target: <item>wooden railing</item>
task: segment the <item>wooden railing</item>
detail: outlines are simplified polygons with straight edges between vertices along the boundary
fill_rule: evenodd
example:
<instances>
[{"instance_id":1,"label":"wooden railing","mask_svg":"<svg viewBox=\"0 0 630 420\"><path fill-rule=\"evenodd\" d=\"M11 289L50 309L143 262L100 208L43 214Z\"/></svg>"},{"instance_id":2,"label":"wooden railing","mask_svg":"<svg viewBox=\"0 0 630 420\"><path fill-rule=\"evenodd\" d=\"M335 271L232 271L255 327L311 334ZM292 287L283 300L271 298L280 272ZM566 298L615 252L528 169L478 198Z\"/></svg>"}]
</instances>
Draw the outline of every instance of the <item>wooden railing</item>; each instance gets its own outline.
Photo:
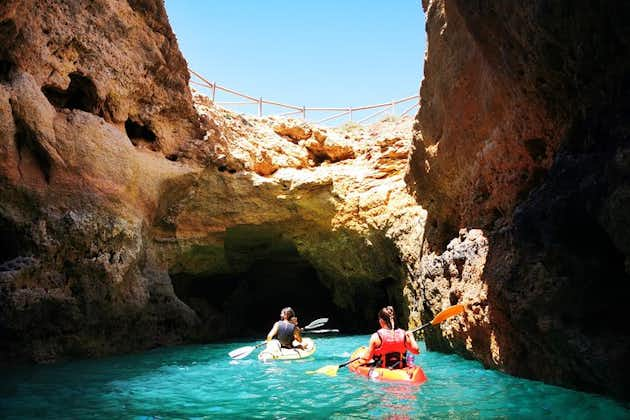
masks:
<instances>
[{"instance_id":1,"label":"wooden railing","mask_svg":"<svg viewBox=\"0 0 630 420\"><path fill-rule=\"evenodd\" d=\"M205 88L209 90L208 94L213 103L223 106L237 106L252 105L257 107L257 114L260 118L264 115L262 106L266 104L289 111L276 115L282 116L299 115L302 119L307 120L307 112L326 113L334 112L334 114L313 122L318 123L322 123L334 120L344 116L348 116L349 121L353 121L358 112L361 118L355 122L362 123L390 111L392 115L396 115L396 107L397 105L414 101L413 104L404 109L399 115L403 116L408 114L419 106L419 95L415 95L392 101L378 104L355 107L311 107L291 105L265 99L261 97L257 98L217 84L216 82L210 82L201 75L190 68L189 70L193 77L189 83L194 86ZM217 90L241 98L248 100L246 101L223 101L215 102ZM363 111L374 110L379 110L366 116Z\"/></svg>"}]
</instances>

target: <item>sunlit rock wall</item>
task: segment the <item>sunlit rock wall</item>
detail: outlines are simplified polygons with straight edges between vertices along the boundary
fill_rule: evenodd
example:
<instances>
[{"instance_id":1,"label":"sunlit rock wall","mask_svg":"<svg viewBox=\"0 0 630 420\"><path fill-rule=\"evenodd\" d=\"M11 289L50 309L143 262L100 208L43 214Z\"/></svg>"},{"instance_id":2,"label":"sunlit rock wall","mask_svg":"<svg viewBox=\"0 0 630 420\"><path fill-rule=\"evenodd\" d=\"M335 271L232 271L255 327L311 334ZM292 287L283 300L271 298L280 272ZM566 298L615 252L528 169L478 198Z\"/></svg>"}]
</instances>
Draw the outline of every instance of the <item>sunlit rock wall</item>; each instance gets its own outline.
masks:
<instances>
[{"instance_id":1,"label":"sunlit rock wall","mask_svg":"<svg viewBox=\"0 0 630 420\"><path fill-rule=\"evenodd\" d=\"M326 316L316 310L331 309L364 328L371 328L379 304L396 303L404 320L403 291L419 259L426 213L407 192L404 177L411 141L412 118L391 119L366 127L351 125L332 130L286 119L249 119L215 107L206 97L190 95L187 69L160 1L101 0L88 2L14 0L0 3L0 363L18 360L41 362L130 351L182 342L261 333L276 319L280 301L262 308L258 293L245 282L260 277L262 290L283 291L292 279L304 288L285 298L300 312L301 302L313 315ZM318 294L293 300L307 289ZM263 310L274 313L269 320L262 315ZM250 332L253 318L260 329ZM246 312L257 304L262 312ZM306 280L296 276L308 272Z\"/></svg>"},{"instance_id":2,"label":"sunlit rock wall","mask_svg":"<svg viewBox=\"0 0 630 420\"><path fill-rule=\"evenodd\" d=\"M204 165L203 171L187 186L177 185L177 194L165 195L153 231L164 262L173 276L185 278L194 275L198 281L214 281L222 276L251 277L250 270L258 268L271 289L281 282L289 291L297 282L280 273L274 274L260 264L286 261L287 267L278 266L278 271L291 271L291 261L306 264L316 270L318 279L331 293L329 300L346 315L343 327L369 329L380 306L392 301L400 307L403 319L407 319L403 290L418 261L426 213L406 190L404 176L411 139L412 118L392 119L367 127L349 125L338 128L325 128L281 118L246 118L215 108L204 97L196 96L197 106L208 132L216 141L198 141L181 152L180 161ZM244 298L237 289L226 294L226 300L239 307L256 304L254 292ZM237 325L225 311L223 319L217 315L217 329ZM320 308L327 308L330 302L321 302ZM306 304L295 299L297 308Z\"/></svg>"}]
</instances>

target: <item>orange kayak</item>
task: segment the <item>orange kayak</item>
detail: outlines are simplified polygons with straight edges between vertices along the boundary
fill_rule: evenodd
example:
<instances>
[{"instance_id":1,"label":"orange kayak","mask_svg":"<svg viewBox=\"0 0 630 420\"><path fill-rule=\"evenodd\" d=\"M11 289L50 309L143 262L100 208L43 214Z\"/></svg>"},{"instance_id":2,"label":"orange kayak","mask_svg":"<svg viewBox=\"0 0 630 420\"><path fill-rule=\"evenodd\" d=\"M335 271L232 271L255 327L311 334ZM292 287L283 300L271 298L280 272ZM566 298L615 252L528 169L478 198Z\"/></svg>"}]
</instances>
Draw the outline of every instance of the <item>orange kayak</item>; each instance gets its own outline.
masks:
<instances>
[{"instance_id":1,"label":"orange kayak","mask_svg":"<svg viewBox=\"0 0 630 420\"><path fill-rule=\"evenodd\" d=\"M403 383L407 383L420 385L427 381L427 378L423 370L420 366L416 366L399 369L380 368L367 366L361 366L362 360L358 360L348 365L350 371L377 381ZM366 347L360 347L350 356L350 360L355 358L361 356L366 349Z\"/></svg>"}]
</instances>

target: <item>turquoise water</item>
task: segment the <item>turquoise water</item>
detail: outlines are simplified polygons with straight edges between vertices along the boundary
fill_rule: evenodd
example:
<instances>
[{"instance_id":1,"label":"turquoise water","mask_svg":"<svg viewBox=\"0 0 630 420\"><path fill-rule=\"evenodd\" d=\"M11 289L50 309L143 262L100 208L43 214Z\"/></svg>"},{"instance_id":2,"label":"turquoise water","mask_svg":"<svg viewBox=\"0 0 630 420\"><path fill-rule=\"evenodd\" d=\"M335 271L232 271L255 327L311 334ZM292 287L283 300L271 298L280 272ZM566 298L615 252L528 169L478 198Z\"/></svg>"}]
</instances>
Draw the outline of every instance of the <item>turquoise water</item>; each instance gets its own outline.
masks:
<instances>
[{"instance_id":1,"label":"turquoise water","mask_svg":"<svg viewBox=\"0 0 630 420\"><path fill-rule=\"evenodd\" d=\"M256 358L256 352L242 361L231 361L227 355L229 351L253 342L188 346L155 350L141 354L44 366L4 370L0 384L0 418L238 418L242 417L281 418L567 418L573 419L612 418L630 418L629 408L610 399L516 378L483 368L479 363L465 360L457 356L423 352L415 361L424 367L429 381L421 387L378 383L356 376L344 368L334 377L305 375L305 371L326 365L343 363L355 348L367 343L368 336L317 338L318 350L314 357L304 361L261 363Z\"/></svg>"}]
</instances>

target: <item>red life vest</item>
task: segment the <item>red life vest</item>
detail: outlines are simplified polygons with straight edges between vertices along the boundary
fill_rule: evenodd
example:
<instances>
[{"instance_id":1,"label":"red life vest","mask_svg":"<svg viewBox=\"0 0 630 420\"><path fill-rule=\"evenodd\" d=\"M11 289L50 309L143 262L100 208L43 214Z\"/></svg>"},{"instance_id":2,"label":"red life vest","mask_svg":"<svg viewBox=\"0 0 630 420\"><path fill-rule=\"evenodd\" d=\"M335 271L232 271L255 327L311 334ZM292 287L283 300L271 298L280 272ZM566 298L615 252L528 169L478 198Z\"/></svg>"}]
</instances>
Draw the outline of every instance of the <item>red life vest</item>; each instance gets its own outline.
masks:
<instances>
[{"instance_id":1,"label":"red life vest","mask_svg":"<svg viewBox=\"0 0 630 420\"><path fill-rule=\"evenodd\" d=\"M405 367L406 339L405 331L401 329L397 329L393 331L388 329L379 329L377 333L381 341L381 345L375 349L373 355L376 360L379 360L381 367L390 367L394 364L396 368L401 368Z\"/></svg>"}]
</instances>

